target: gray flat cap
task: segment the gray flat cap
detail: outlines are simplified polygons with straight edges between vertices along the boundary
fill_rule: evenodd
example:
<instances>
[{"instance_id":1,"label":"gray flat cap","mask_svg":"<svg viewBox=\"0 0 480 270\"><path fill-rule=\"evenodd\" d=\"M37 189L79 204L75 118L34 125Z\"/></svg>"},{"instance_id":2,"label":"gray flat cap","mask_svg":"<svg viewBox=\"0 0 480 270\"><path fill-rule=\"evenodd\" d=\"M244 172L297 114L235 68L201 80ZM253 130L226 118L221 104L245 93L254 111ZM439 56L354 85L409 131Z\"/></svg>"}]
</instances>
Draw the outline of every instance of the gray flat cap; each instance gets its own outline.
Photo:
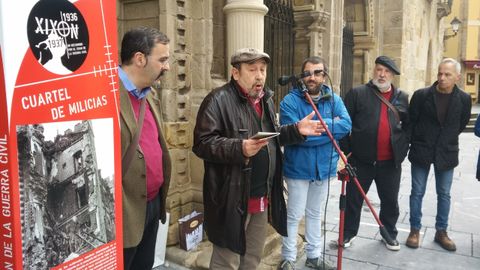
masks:
<instances>
[{"instance_id":1,"label":"gray flat cap","mask_svg":"<svg viewBox=\"0 0 480 270\"><path fill-rule=\"evenodd\" d=\"M259 59L263 59L265 60L267 64L271 61L269 55L257 49L253 48L243 48L236 51L235 51L231 57L231 65L234 65L240 63L252 62Z\"/></svg>"},{"instance_id":2,"label":"gray flat cap","mask_svg":"<svg viewBox=\"0 0 480 270\"><path fill-rule=\"evenodd\" d=\"M386 56L380 56L376 58L375 63L375 64L379 64L384 66L391 70L394 74L399 75L400 75L400 72L398 68L393 60Z\"/></svg>"}]
</instances>

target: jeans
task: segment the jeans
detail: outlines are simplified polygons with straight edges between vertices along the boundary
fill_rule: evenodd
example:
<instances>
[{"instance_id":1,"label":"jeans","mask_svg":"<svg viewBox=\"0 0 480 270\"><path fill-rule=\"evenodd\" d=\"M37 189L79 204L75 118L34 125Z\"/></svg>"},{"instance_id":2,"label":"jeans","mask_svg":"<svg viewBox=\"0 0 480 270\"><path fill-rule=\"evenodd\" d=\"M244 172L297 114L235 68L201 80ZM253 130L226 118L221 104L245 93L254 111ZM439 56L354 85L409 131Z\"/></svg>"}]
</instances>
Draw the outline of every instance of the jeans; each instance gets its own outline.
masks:
<instances>
[{"instance_id":1,"label":"jeans","mask_svg":"<svg viewBox=\"0 0 480 270\"><path fill-rule=\"evenodd\" d=\"M426 168L411 163L412 187L410 198L410 226L414 229L421 229L422 225L421 223L422 213L422 201L425 193L430 166ZM453 177L453 169L447 170L439 170L434 167L437 198L437 209L436 222L435 226L436 230L446 230L448 225L448 219L450 208L450 193Z\"/></svg>"},{"instance_id":2,"label":"jeans","mask_svg":"<svg viewBox=\"0 0 480 270\"><path fill-rule=\"evenodd\" d=\"M288 190L287 213L287 227L288 237L283 237L282 254L283 258L290 261L296 261L297 251L296 247L297 239L298 226L301 219L305 214L305 235L307 243L305 247L307 258L316 258L320 256L322 251L323 243L321 220L324 209L327 196L328 184L328 180L318 181L314 181L299 179L294 179L286 178Z\"/></svg>"}]
</instances>

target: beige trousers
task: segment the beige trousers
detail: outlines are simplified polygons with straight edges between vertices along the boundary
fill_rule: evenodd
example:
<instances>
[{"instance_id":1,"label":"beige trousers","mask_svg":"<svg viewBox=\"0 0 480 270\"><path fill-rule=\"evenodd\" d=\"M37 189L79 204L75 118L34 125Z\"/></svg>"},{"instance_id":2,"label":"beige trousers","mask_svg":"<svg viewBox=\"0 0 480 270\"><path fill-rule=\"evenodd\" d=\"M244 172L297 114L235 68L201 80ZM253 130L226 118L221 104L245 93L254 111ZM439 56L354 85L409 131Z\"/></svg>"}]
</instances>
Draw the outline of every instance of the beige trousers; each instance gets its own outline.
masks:
<instances>
[{"instance_id":1,"label":"beige trousers","mask_svg":"<svg viewBox=\"0 0 480 270\"><path fill-rule=\"evenodd\" d=\"M263 250L266 237L267 219L268 208L263 212L252 214L248 214L245 226L246 236L246 254L242 256L228 249L213 245L213 251L210 263L210 269L215 270L224 270L228 269L235 270L239 269L244 270L252 270L256 269L260 262L263 254Z\"/></svg>"}]
</instances>

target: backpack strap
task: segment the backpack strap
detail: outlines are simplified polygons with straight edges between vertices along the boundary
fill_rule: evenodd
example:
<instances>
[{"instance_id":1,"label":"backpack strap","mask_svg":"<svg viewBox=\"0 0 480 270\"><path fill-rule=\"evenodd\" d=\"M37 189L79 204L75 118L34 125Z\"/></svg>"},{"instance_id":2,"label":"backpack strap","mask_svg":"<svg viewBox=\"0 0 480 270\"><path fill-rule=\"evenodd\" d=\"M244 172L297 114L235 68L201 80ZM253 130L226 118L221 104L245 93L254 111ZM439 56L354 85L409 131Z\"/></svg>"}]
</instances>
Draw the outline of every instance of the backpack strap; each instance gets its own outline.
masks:
<instances>
[{"instance_id":1,"label":"backpack strap","mask_svg":"<svg viewBox=\"0 0 480 270\"><path fill-rule=\"evenodd\" d=\"M400 118L398 110L385 98L381 95L380 94L377 90L373 89L372 90L377 97L389 108L391 109L394 114L396 119L397 119L397 122L400 122L401 119Z\"/></svg>"},{"instance_id":2,"label":"backpack strap","mask_svg":"<svg viewBox=\"0 0 480 270\"><path fill-rule=\"evenodd\" d=\"M132 160L139 142L139 139L142 129L145 116L146 104L146 97L144 97L141 101L139 112L139 116L137 122L137 130L133 138L131 143L128 147L125 155L123 159L122 160L122 177L124 177Z\"/></svg>"}]
</instances>

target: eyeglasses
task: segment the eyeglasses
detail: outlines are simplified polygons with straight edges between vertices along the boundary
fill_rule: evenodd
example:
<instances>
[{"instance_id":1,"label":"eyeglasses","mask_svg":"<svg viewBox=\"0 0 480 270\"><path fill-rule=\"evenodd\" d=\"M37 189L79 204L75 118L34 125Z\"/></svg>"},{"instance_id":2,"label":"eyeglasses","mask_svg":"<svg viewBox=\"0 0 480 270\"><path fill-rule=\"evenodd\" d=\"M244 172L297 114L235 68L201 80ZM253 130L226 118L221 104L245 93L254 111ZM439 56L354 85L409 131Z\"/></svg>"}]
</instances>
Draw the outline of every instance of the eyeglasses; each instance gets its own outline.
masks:
<instances>
[{"instance_id":1,"label":"eyeglasses","mask_svg":"<svg viewBox=\"0 0 480 270\"><path fill-rule=\"evenodd\" d=\"M324 71L325 70L318 69L316 70L315 71L314 69L313 74L318 77L320 76L323 76L325 74Z\"/></svg>"},{"instance_id":2,"label":"eyeglasses","mask_svg":"<svg viewBox=\"0 0 480 270\"><path fill-rule=\"evenodd\" d=\"M324 70L318 69L316 70L310 71L306 71L302 74L305 74L301 77L309 77L313 75L317 77L320 77L325 75L325 74Z\"/></svg>"}]
</instances>

